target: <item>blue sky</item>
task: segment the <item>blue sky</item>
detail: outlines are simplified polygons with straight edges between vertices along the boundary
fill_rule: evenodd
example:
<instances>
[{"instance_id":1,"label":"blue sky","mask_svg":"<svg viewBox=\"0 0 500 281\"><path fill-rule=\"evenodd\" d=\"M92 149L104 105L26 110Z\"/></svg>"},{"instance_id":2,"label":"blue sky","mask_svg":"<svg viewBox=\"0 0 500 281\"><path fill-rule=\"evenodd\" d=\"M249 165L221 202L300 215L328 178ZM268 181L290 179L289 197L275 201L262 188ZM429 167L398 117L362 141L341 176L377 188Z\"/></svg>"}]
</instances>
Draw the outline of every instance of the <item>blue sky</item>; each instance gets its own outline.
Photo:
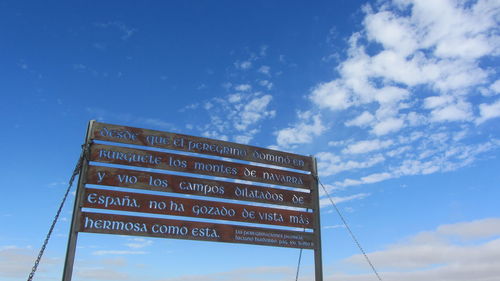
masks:
<instances>
[{"instance_id":1,"label":"blue sky","mask_svg":"<svg viewBox=\"0 0 500 281\"><path fill-rule=\"evenodd\" d=\"M269 147L318 157L321 181L328 188L384 280L500 280L500 174L500 109L499 40L500 3L491 0L465 1L439 0L345 1L323 1L157 1L125 2L1 1L0 6L0 50L2 157L0 184L4 192L0 200L0 281L26 278L61 199L78 156L88 120L182 133ZM299 250L245 245L90 234L79 236L74 280L293 280ZM376 280L324 195L321 208L325 280ZM71 195L47 249L35 280L60 280L72 207ZM313 280L313 251L304 251L300 280Z\"/></svg>"}]
</instances>

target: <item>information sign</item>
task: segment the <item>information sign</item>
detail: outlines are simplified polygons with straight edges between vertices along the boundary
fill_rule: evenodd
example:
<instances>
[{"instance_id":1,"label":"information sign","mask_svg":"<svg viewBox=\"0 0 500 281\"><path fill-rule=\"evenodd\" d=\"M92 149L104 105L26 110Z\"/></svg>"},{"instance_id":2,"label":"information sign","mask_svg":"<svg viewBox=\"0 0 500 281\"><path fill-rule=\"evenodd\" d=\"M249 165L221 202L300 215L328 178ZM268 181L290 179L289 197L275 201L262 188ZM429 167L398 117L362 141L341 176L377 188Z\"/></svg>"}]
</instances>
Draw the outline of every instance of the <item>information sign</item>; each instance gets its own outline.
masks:
<instances>
[{"instance_id":1,"label":"information sign","mask_svg":"<svg viewBox=\"0 0 500 281\"><path fill-rule=\"evenodd\" d=\"M322 281L320 225L316 161L311 157L241 144L186 135L95 122L91 121L87 130L85 155L81 169L73 214L63 277L63 281L71 281L78 234L79 232L127 235L273 246L314 250L316 281ZM194 198L189 195L195 195L201 199ZM256 223L263 227L253 227Z\"/></svg>"}]
</instances>

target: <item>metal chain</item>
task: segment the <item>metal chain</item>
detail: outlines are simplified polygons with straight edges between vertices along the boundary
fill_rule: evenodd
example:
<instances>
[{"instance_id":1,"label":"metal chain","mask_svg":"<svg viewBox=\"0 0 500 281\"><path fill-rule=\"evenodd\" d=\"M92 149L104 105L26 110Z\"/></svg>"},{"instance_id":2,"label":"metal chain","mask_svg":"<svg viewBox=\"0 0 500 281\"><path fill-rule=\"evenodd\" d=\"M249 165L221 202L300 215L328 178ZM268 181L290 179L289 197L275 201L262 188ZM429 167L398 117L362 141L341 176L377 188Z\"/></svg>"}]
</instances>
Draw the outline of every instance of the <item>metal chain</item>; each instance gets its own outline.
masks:
<instances>
[{"instance_id":1,"label":"metal chain","mask_svg":"<svg viewBox=\"0 0 500 281\"><path fill-rule=\"evenodd\" d=\"M329 199L329 200L334 207L337 213L341 219L346 228L355 242L357 246L362 253L365 259L378 279L378 280L382 281L382 279L377 271L371 261L354 234L351 230L344 217L341 213L337 206L332 199L330 195L324 186L319 179L319 177L315 176L315 177L318 182L322 187L326 194Z\"/></svg>"},{"instance_id":2,"label":"metal chain","mask_svg":"<svg viewBox=\"0 0 500 281\"><path fill-rule=\"evenodd\" d=\"M83 164L83 160L86 155L86 151L88 146L82 144L82 151L72 175L69 181L69 184L62 201L52 222L51 226L49 230L35 262L31 272L28 277L27 281L32 281L39 264L49 240L56 223L61 212L70 190L73 184L73 182L76 177L80 172Z\"/></svg>"}]
</instances>

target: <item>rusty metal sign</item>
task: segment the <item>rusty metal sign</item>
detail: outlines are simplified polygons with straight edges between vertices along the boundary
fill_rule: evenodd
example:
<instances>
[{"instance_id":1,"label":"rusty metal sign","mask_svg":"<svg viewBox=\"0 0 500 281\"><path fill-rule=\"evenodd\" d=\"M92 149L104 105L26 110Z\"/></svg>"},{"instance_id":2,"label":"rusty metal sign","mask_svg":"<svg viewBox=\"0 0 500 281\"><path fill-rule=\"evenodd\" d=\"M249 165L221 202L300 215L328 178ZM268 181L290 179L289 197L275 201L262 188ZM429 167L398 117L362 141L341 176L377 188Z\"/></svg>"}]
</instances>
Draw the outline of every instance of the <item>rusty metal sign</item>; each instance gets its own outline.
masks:
<instances>
[{"instance_id":1,"label":"rusty metal sign","mask_svg":"<svg viewBox=\"0 0 500 281\"><path fill-rule=\"evenodd\" d=\"M289 206L307 208L312 208L311 193L253 185L248 185L239 183L213 180L203 178L185 177L183 176L116 168L100 166L89 166L87 177L87 184L123 187L156 191L179 193L238 200Z\"/></svg>"},{"instance_id":2,"label":"rusty metal sign","mask_svg":"<svg viewBox=\"0 0 500 281\"><path fill-rule=\"evenodd\" d=\"M96 213L82 212L79 225L79 232L85 232L141 236L167 238L222 242L251 244L284 247L314 249L314 238L312 234L304 232L290 231L250 227L212 223L197 222L144 217L140 217L110 214L100 214Z\"/></svg>"},{"instance_id":3,"label":"rusty metal sign","mask_svg":"<svg viewBox=\"0 0 500 281\"><path fill-rule=\"evenodd\" d=\"M313 218L312 213L292 210L263 207L221 202L165 196L109 190L86 188L83 207L90 208L114 210L149 213L178 216L201 218L236 221L304 228L313 228Z\"/></svg>"},{"instance_id":4,"label":"rusty metal sign","mask_svg":"<svg viewBox=\"0 0 500 281\"><path fill-rule=\"evenodd\" d=\"M312 162L310 157L286 152L229 142L180 134L115 125L95 122L91 134L91 139L162 148L211 155L242 160L267 164L274 165L307 171L310 171L312 167Z\"/></svg>"},{"instance_id":5,"label":"rusty metal sign","mask_svg":"<svg viewBox=\"0 0 500 281\"><path fill-rule=\"evenodd\" d=\"M135 166L175 171L238 179L301 188L310 189L313 180L311 175L259 166L249 165L226 161L203 158L156 151L129 148L98 144L94 144L91 148L89 161Z\"/></svg>"}]
</instances>

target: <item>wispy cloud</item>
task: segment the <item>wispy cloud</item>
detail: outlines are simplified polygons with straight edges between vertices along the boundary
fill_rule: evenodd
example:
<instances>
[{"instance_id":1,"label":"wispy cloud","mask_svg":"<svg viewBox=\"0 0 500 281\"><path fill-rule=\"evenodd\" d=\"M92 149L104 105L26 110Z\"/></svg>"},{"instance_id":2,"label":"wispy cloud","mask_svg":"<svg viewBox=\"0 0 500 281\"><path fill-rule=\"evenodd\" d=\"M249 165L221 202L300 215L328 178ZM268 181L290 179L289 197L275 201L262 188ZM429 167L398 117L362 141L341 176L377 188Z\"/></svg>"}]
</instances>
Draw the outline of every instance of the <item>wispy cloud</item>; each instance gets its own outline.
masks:
<instances>
[{"instance_id":1,"label":"wispy cloud","mask_svg":"<svg viewBox=\"0 0 500 281\"><path fill-rule=\"evenodd\" d=\"M11 278L17 278L26 277L30 271L33 265L34 259L36 256L35 250L28 248L23 248L10 245L12 246L6 246L0 247L0 277ZM45 256L43 262L39 268L39 272L46 272L54 266L60 262L60 260L49 256Z\"/></svg>"},{"instance_id":2,"label":"wispy cloud","mask_svg":"<svg viewBox=\"0 0 500 281\"><path fill-rule=\"evenodd\" d=\"M262 121L276 117L276 111L273 106L273 96L270 92L274 85L269 79L262 80L262 71L266 72L271 68L262 66L256 71L249 71L258 62L266 59L268 47L264 46L257 52L248 52L240 59L235 61L232 66L228 68L231 73L229 81L222 83L224 94L182 108L180 112L185 112L189 110L205 110L204 114L208 114L208 122L195 127L204 137L235 141L241 143L247 143L251 142L256 134L260 132ZM249 79L255 75L256 79ZM258 79L256 74L260 74Z\"/></svg>"},{"instance_id":3,"label":"wispy cloud","mask_svg":"<svg viewBox=\"0 0 500 281\"><path fill-rule=\"evenodd\" d=\"M500 273L500 218L488 218L480 220L438 226L435 230L422 232L408 238L401 242L389 246L385 249L367 254L381 272L384 280L433 280L437 281L452 280L473 280L484 281L497 280ZM343 274L330 276L327 280L332 280L336 277L344 276L343 280L372 280L373 277L368 275ZM346 259L344 263L357 265L367 269L366 263L362 255L356 255ZM464 244L454 240L456 236L469 239L469 243Z\"/></svg>"},{"instance_id":4,"label":"wispy cloud","mask_svg":"<svg viewBox=\"0 0 500 281\"><path fill-rule=\"evenodd\" d=\"M153 244L153 241L149 239L141 238L130 238L128 243L124 244L128 247L132 249L138 249L150 246Z\"/></svg>"},{"instance_id":5,"label":"wispy cloud","mask_svg":"<svg viewBox=\"0 0 500 281\"><path fill-rule=\"evenodd\" d=\"M220 280L218 281L227 280L253 281L262 280L271 280L268 278L272 278L272 280L288 280L294 277L295 271L294 267L274 267L269 266L265 267L256 267L242 268L231 271L212 273L214 274L196 275L186 275L178 277L172 278L165 278L157 281L213 281Z\"/></svg>"},{"instance_id":6,"label":"wispy cloud","mask_svg":"<svg viewBox=\"0 0 500 281\"><path fill-rule=\"evenodd\" d=\"M133 28L129 26L128 26L122 22L118 21L109 21L111 22L101 23L97 23L93 24L97 27L102 28L113 28L117 30L121 33L121 37L119 37L123 40L127 40L133 36L138 30L137 28Z\"/></svg>"},{"instance_id":7,"label":"wispy cloud","mask_svg":"<svg viewBox=\"0 0 500 281\"><path fill-rule=\"evenodd\" d=\"M319 114L314 114L310 111L305 112L299 112L298 116L300 120L299 122L289 127L280 130L276 132L278 145L285 148L292 147L299 144L310 143L315 137L320 135L327 129L322 122Z\"/></svg>"},{"instance_id":8,"label":"wispy cloud","mask_svg":"<svg viewBox=\"0 0 500 281\"><path fill-rule=\"evenodd\" d=\"M97 120L111 123L115 122L120 123L127 123L132 125L137 124L138 126L142 126L154 129L175 130L176 127L170 123L157 118L141 117L135 116L129 113L118 113L99 108L91 107L93 108L86 108L87 113Z\"/></svg>"},{"instance_id":9,"label":"wispy cloud","mask_svg":"<svg viewBox=\"0 0 500 281\"><path fill-rule=\"evenodd\" d=\"M144 251L140 251L122 250L98 250L93 252L92 253L92 254L97 256L108 255L143 255L148 253Z\"/></svg>"},{"instance_id":10,"label":"wispy cloud","mask_svg":"<svg viewBox=\"0 0 500 281\"><path fill-rule=\"evenodd\" d=\"M335 204L346 202L354 200L358 200L363 199L371 195L367 193L358 193L360 194L356 194L348 196L333 196L332 199ZM328 197L320 199L320 205L323 209L323 207L331 206L331 203L329 198ZM322 192L320 193L324 194L324 192Z\"/></svg>"}]
</instances>

